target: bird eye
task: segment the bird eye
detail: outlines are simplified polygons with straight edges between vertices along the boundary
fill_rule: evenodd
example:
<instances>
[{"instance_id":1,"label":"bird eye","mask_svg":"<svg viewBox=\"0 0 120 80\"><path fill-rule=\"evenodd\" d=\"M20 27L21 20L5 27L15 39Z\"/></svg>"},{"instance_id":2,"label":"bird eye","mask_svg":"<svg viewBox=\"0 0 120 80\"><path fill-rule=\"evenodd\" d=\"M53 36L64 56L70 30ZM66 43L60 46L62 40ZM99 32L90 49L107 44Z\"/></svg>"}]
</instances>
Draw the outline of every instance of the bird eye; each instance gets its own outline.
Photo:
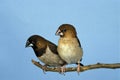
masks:
<instances>
[{"instance_id":1,"label":"bird eye","mask_svg":"<svg viewBox=\"0 0 120 80\"><path fill-rule=\"evenodd\" d=\"M61 30L61 32L66 32L66 29L62 29L64 30Z\"/></svg>"},{"instance_id":2,"label":"bird eye","mask_svg":"<svg viewBox=\"0 0 120 80\"><path fill-rule=\"evenodd\" d=\"M35 42L33 41L30 43L35 44Z\"/></svg>"}]
</instances>

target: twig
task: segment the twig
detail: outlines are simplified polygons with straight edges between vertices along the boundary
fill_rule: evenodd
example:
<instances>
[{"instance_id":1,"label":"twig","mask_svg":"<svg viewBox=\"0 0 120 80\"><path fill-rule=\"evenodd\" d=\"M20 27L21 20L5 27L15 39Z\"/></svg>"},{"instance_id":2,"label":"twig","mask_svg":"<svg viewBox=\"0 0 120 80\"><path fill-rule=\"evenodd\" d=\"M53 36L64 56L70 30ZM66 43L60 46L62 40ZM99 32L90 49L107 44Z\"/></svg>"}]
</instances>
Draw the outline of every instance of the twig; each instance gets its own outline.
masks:
<instances>
[{"instance_id":1,"label":"twig","mask_svg":"<svg viewBox=\"0 0 120 80\"><path fill-rule=\"evenodd\" d=\"M98 63L96 64L87 65L82 67L81 66L80 72L81 72L89 70L102 68L115 69L120 68L120 63L107 64L103 63ZM45 71L58 72L60 71L60 68L48 67L46 67ZM32 63L38 67L42 69L43 69L43 65L42 65L38 62L37 62L34 60L32 60ZM68 67L67 69L66 67L66 72L76 71L77 69L77 67Z\"/></svg>"}]
</instances>

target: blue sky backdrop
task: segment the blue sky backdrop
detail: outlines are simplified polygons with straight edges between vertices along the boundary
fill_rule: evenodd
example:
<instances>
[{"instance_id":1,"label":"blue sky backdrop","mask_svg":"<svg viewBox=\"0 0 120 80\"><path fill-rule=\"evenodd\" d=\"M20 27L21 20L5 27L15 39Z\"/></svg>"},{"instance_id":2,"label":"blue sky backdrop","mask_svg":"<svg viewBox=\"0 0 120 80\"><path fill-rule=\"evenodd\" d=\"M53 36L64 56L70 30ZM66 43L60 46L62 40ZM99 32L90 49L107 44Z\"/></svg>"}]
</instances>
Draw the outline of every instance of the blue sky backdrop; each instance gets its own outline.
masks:
<instances>
[{"instance_id":1,"label":"blue sky backdrop","mask_svg":"<svg viewBox=\"0 0 120 80\"><path fill-rule=\"evenodd\" d=\"M61 1L53 0L0 0L0 28L1 26L0 33L0 45L1 43L0 50L0 80L100 80L98 79L105 80L119 80L120 78L120 69L99 69L82 72L78 76L77 72L70 72L65 74L67 75L64 76L58 73L54 72L47 72L47 74L44 74L43 71L31 63L31 59L34 59L38 61L32 49L30 48L25 48L25 44L28 37L34 34L36 34L40 35L49 40L57 44L59 37L54 35L57 29L61 24L65 23L69 23L75 26L76 29L84 51L83 61L81 62L85 65L92 64L94 64L98 62L105 63L116 63L120 62L120 23L120 5L120 1L118 0L59 0Z\"/></svg>"}]
</instances>

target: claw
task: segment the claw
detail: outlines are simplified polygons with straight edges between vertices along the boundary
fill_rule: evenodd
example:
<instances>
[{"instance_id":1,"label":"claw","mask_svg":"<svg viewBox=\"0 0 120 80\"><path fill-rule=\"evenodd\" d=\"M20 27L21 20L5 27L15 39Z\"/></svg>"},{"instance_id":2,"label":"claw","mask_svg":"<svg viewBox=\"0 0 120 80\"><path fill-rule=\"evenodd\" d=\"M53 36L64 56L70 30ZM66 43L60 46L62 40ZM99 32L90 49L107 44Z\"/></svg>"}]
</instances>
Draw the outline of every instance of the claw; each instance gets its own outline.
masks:
<instances>
[{"instance_id":1,"label":"claw","mask_svg":"<svg viewBox=\"0 0 120 80\"><path fill-rule=\"evenodd\" d=\"M66 70L66 69L65 65L61 67L61 74L66 75L64 74Z\"/></svg>"},{"instance_id":2,"label":"claw","mask_svg":"<svg viewBox=\"0 0 120 80\"><path fill-rule=\"evenodd\" d=\"M46 73L46 71L47 65L43 65L45 66L42 66L43 72L45 75Z\"/></svg>"}]
</instances>

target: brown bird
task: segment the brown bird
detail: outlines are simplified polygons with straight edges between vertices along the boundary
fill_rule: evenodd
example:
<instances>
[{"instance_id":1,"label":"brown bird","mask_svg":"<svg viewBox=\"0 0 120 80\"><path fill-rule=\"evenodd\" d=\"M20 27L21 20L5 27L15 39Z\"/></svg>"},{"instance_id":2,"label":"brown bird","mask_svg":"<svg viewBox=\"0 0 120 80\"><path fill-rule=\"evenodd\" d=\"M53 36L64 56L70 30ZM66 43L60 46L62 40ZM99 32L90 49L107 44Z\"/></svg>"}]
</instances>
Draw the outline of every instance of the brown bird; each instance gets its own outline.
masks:
<instances>
[{"instance_id":1,"label":"brown bird","mask_svg":"<svg viewBox=\"0 0 120 80\"><path fill-rule=\"evenodd\" d=\"M59 57L57 50L57 46L53 43L38 35L32 35L34 36L30 36L27 41L26 43L26 47L32 47L35 53L35 54L39 60L43 62L45 65L45 66L54 67L58 67L62 66L66 64L66 62Z\"/></svg>"},{"instance_id":2,"label":"brown bird","mask_svg":"<svg viewBox=\"0 0 120 80\"><path fill-rule=\"evenodd\" d=\"M57 33L55 34L60 36L59 42L58 40L58 45L57 50L61 58L67 62L69 64L78 64L77 69L78 74L80 71L80 65L84 66L80 63L80 62L82 58L83 54L83 52L79 39L78 39L76 30L73 25L67 24L62 24L58 29L56 32Z\"/></svg>"}]
</instances>

